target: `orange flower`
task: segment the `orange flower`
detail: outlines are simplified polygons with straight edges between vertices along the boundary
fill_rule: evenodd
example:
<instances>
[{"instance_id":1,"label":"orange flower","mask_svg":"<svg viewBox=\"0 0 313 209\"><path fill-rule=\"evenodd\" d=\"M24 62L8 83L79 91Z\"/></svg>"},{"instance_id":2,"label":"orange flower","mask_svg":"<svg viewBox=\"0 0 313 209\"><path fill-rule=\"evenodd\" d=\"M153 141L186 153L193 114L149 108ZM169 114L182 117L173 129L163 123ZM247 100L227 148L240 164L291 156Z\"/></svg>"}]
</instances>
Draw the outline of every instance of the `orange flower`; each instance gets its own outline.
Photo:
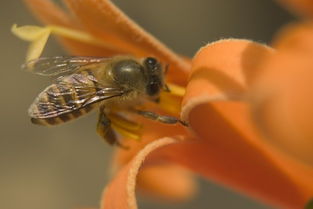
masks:
<instances>
[{"instance_id":1,"label":"orange flower","mask_svg":"<svg viewBox=\"0 0 313 209\"><path fill-rule=\"evenodd\" d=\"M136 183L143 191L165 198L178 200L188 198L195 190L195 185L187 169L273 206L288 208L302 208L313 194L313 168L297 161L267 144L265 140L255 130L253 121L251 121L249 104L245 100L251 93L251 87L255 84L258 77L264 70L261 66L266 61L275 56L277 52L266 46L249 41L232 39L219 41L208 45L199 50L190 64L190 60L177 55L137 25L126 16L108 0L65 0L74 17L69 15L47 0L25 0L33 12L47 25L55 25L82 32L80 38L64 35L69 33L63 31L64 36L59 38L72 55L109 56L128 53L138 56L156 56L164 63L170 64L171 68L167 80L177 85L186 85L186 93L183 98L181 109L181 118L190 122L190 130L186 130L180 126L168 126L144 120L144 130L141 142L125 139L131 148L127 150L117 149L115 163L115 175L103 193L101 208L118 209L137 208L135 193Z\"/></svg>"},{"instance_id":2,"label":"orange flower","mask_svg":"<svg viewBox=\"0 0 313 209\"><path fill-rule=\"evenodd\" d=\"M289 26L280 36L275 44L278 50L274 56L265 63L264 72L259 78L252 93L252 104L257 122L262 131L272 144L287 152L313 167L313 132L312 128L313 120L313 113L312 109L313 101L312 91L313 87L313 45L311 44L313 35L313 25L298 25L296 26Z\"/></svg>"},{"instance_id":3,"label":"orange flower","mask_svg":"<svg viewBox=\"0 0 313 209\"><path fill-rule=\"evenodd\" d=\"M313 87L313 74L312 70L313 64L313 25L310 19L304 23L295 23L285 26L278 34L272 45L277 49L277 53L265 62L262 75L258 79L252 92L252 106L255 118L260 129L272 144L313 167L313 132L312 128L313 120L313 113L312 109L313 101L312 91ZM312 1L300 0L302 1L290 1L283 1L287 5L301 13L312 17L313 13L313 5Z\"/></svg>"}]
</instances>

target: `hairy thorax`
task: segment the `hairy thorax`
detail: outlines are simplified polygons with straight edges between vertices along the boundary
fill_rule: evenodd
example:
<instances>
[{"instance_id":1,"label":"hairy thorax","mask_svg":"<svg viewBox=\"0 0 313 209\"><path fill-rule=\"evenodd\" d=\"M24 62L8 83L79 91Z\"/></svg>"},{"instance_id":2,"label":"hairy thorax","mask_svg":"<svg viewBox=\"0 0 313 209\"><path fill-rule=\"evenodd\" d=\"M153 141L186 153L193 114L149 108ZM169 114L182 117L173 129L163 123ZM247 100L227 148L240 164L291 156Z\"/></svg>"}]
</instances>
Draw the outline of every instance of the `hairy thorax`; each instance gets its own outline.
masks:
<instances>
[{"instance_id":1,"label":"hairy thorax","mask_svg":"<svg viewBox=\"0 0 313 209\"><path fill-rule=\"evenodd\" d=\"M136 91L132 91L130 92L125 94L119 97L113 98L109 100L103 102L102 104L106 107L110 109L130 109L143 104L144 102L144 95Z\"/></svg>"}]
</instances>

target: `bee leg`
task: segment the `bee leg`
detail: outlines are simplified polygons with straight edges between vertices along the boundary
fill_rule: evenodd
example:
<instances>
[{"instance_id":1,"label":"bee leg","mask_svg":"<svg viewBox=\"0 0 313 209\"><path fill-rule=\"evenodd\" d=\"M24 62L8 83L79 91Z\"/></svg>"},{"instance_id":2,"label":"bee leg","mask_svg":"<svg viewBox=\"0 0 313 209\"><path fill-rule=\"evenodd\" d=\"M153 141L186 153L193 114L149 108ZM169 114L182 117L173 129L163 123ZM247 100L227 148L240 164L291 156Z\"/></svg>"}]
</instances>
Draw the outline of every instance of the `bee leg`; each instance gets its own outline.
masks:
<instances>
[{"instance_id":1,"label":"bee leg","mask_svg":"<svg viewBox=\"0 0 313 209\"><path fill-rule=\"evenodd\" d=\"M99 116L97 126L97 133L111 145L114 145L116 140L116 136L111 127L111 122L109 118L103 113L100 113Z\"/></svg>"},{"instance_id":2,"label":"bee leg","mask_svg":"<svg viewBox=\"0 0 313 209\"><path fill-rule=\"evenodd\" d=\"M111 126L111 122L109 118L101 111L99 115L99 117L97 125L97 133L107 142L111 145L117 145L122 148L126 149L129 148L121 144L118 140L116 135Z\"/></svg>"},{"instance_id":3,"label":"bee leg","mask_svg":"<svg viewBox=\"0 0 313 209\"><path fill-rule=\"evenodd\" d=\"M174 124L179 123L185 126L188 126L188 123L177 118L172 116L159 115L159 114L152 112L149 111L135 110L137 114L138 114L146 118L168 124Z\"/></svg>"}]
</instances>

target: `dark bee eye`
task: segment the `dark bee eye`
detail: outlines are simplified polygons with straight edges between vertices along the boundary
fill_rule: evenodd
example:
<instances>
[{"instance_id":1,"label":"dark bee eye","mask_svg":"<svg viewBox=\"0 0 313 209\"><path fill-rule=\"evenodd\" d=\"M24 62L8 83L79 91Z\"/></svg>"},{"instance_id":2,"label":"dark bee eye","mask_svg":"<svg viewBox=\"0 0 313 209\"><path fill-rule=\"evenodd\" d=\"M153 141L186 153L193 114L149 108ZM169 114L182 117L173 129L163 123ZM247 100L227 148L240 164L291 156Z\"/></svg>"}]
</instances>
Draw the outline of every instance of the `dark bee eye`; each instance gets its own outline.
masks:
<instances>
[{"instance_id":1,"label":"dark bee eye","mask_svg":"<svg viewBox=\"0 0 313 209\"><path fill-rule=\"evenodd\" d=\"M149 57L145 59L145 62L146 66L147 66L152 69L158 64L158 62L155 58Z\"/></svg>"}]
</instances>

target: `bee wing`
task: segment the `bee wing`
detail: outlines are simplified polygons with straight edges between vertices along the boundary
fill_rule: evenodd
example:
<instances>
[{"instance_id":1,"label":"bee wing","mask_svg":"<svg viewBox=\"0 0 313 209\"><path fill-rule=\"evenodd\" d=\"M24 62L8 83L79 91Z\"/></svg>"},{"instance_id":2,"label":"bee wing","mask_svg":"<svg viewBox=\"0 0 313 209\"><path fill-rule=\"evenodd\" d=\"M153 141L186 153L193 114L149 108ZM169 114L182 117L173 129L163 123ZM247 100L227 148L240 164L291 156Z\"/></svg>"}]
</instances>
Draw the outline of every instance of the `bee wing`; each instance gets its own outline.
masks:
<instances>
[{"instance_id":1,"label":"bee wing","mask_svg":"<svg viewBox=\"0 0 313 209\"><path fill-rule=\"evenodd\" d=\"M79 73L66 76L59 80L55 83L49 86L43 91L41 92L30 107L28 113L33 118L47 118L56 117L60 115L74 111L88 106L97 102L119 96L126 93L123 89L115 87L105 86L97 82L94 78L83 75Z\"/></svg>"},{"instance_id":2,"label":"bee wing","mask_svg":"<svg viewBox=\"0 0 313 209\"><path fill-rule=\"evenodd\" d=\"M59 76L68 74L73 73L78 70L83 66L90 64L106 62L112 58L98 57L94 57L72 56L55 56L53 57L43 57L36 59L31 60L22 65L22 70L24 70L36 74L44 76Z\"/></svg>"}]
</instances>

